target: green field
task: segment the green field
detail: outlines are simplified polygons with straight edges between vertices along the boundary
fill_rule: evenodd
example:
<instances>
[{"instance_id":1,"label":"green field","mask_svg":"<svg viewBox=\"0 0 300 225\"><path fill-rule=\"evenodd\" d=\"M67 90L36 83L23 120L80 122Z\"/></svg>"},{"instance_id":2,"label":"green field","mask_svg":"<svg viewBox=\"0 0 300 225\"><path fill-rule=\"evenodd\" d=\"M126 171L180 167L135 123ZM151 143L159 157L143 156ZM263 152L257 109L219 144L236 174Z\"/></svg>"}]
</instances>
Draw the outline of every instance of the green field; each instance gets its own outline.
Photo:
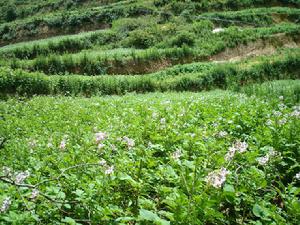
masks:
<instances>
[{"instance_id":1,"label":"green field","mask_svg":"<svg viewBox=\"0 0 300 225\"><path fill-rule=\"evenodd\" d=\"M164 225L200 225L246 224L253 225L298 225L300 218L300 0L209 0L197 1L169 0L0 0L0 225L54 224L85 225L111 224Z\"/></svg>"}]
</instances>

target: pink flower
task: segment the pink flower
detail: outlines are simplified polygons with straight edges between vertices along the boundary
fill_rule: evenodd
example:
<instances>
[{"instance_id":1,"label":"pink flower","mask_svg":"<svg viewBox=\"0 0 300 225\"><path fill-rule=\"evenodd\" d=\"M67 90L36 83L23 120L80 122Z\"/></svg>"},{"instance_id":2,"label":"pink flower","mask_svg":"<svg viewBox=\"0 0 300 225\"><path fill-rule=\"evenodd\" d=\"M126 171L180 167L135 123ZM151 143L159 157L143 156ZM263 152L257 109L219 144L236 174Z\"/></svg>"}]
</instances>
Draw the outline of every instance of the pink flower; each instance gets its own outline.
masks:
<instances>
[{"instance_id":1,"label":"pink flower","mask_svg":"<svg viewBox=\"0 0 300 225\"><path fill-rule=\"evenodd\" d=\"M105 174L108 175L112 174L114 171L114 166L108 166L105 171Z\"/></svg>"},{"instance_id":2,"label":"pink flower","mask_svg":"<svg viewBox=\"0 0 300 225\"><path fill-rule=\"evenodd\" d=\"M67 142L66 144L67 141L64 139L63 139L60 144L59 148L62 150L64 150L66 147Z\"/></svg>"},{"instance_id":3,"label":"pink flower","mask_svg":"<svg viewBox=\"0 0 300 225\"><path fill-rule=\"evenodd\" d=\"M233 147L230 147L226 155L225 156L225 160L228 161L232 160L236 152L236 148L232 146Z\"/></svg>"},{"instance_id":4,"label":"pink flower","mask_svg":"<svg viewBox=\"0 0 300 225\"><path fill-rule=\"evenodd\" d=\"M260 165L266 165L269 160L269 155L267 154L266 156L262 157L260 157L256 159Z\"/></svg>"},{"instance_id":5,"label":"pink flower","mask_svg":"<svg viewBox=\"0 0 300 225\"><path fill-rule=\"evenodd\" d=\"M175 160L179 160L179 159L182 155L181 151L178 149L176 151L172 153L171 157Z\"/></svg>"},{"instance_id":6,"label":"pink flower","mask_svg":"<svg viewBox=\"0 0 300 225\"><path fill-rule=\"evenodd\" d=\"M131 148L135 146L135 141L132 139L125 136L123 138L124 143L125 141L129 149L130 148Z\"/></svg>"},{"instance_id":7,"label":"pink flower","mask_svg":"<svg viewBox=\"0 0 300 225\"><path fill-rule=\"evenodd\" d=\"M217 170L210 172L206 178L206 182L210 185L216 188L221 188L221 187L226 180L226 176L231 173L225 168L223 167L219 170Z\"/></svg>"},{"instance_id":8,"label":"pink flower","mask_svg":"<svg viewBox=\"0 0 300 225\"><path fill-rule=\"evenodd\" d=\"M99 161L99 165L101 166L105 166L107 164L106 160L102 159Z\"/></svg>"},{"instance_id":9,"label":"pink flower","mask_svg":"<svg viewBox=\"0 0 300 225\"><path fill-rule=\"evenodd\" d=\"M34 200L38 197L40 192L39 191L38 189L33 189L30 197L33 201Z\"/></svg>"},{"instance_id":10,"label":"pink flower","mask_svg":"<svg viewBox=\"0 0 300 225\"><path fill-rule=\"evenodd\" d=\"M30 173L27 171L23 172L21 172L16 175L15 182L16 184L20 184L23 183L24 180L29 177Z\"/></svg>"},{"instance_id":11,"label":"pink flower","mask_svg":"<svg viewBox=\"0 0 300 225\"><path fill-rule=\"evenodd\" d=\"M106 139L107 138L107 134L104 132L99 132L95 134L96 142L97 143L98 143Z\"/></svg>"},{"instance_id":12,"label":"pink flower","mask_svg":"<svg viewBox=\"0 0 300 225\"><path fill-rule=\"evenodd\" d=\"M237 141L234 145L234 146L238 152L242 153L246 151L248 147L248 144L245 142Z\"/></svg>"}]
</instances>

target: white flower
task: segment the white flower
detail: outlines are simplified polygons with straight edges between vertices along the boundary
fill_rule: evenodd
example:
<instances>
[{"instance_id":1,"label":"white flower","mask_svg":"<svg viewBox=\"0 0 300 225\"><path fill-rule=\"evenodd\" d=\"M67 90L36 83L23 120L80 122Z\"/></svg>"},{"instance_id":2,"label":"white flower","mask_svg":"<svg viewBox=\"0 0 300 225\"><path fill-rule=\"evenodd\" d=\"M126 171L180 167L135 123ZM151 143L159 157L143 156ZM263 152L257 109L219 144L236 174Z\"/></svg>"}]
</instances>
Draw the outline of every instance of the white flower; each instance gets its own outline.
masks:
<instances>
[{"instance_id":1,"label":"white flower","mask_svg":"<svg viewBox=\"0 0 300 225\"><path fill-rule=\"evenodd\" d=\"M284 118L278 121L279 125L283 125L286 124L287 120Z\"/></svg>"},{"instance_id":2,"label":"white flower","mask_svg":"<svg viewBox=\"0 0 300 225\"><path fill-rule=\"evenodd\" d=\"M226 176L230 173L226 168L223 167L219 170L217 170L210 172L206 178L206 182L210 185L211 185L216 188L220 188L222 185L226 180Z\"/></svg>"},{"instance_id":3,"label":"white flower","mask_svg":"<svg viewBox=\"0 0 300 225\"><path fill-rule=\"evenodd\" d=\"M233 159L234 156L237 149L233 146L231 147L230 147L226 155L225 156L225 160L227 161L231 161L229 160Z\"/></svg>"},{"instance_id":4,"label":"white flower","mask_svg":"<svg viewBox=\"0 0 300 225\"><path fill-rule=\"evenodd\" d=\"M21 172L16 175L15 182L16 184L20 184L23 183L24 180L28 177L29 177L30 173L27 171L23 172Z\"/></svg>"},{"instance_id":5,"label":"white flower","mask_svg":"<svg viewBox=\"0 0 300 225\"><path fill-rule=\"evenodd\" d=\"M104 166L107 164L106 160L102 159L99 161L99 165Z\"/></svg>"},{"instance_id":6,"label":"white flower","mask_svg":"<svg viewBox=\"0 0 300 225\"><path fill-rule=\"evenodd\" d=\"M108 175L112 174L114 171L114 166L108 166L105 171L105 174Z\"/></svg>"},{"instance_id":7,"label":"white flower","mask_svg":"<svg viewBox=\"0 0 300 225\"><path fill-rule=\"evenodd\" d=\"M246 151L248 147L248 144L245 142L237 141L234 145L235 149L236 148L238 152L242 153Z\"/></svg>"},{"instance_id":8,"label":"white flower","mask_svg":"<svg viewBox=\"0 0 300 225\"><path fill-rule=\"evenodd\" d=\"M64 150L66 147L67 142L66 139L63 139L60 144L59 147L61 150Z\"/></svg>"},{"instance_id":9,"label":"white flower","mask_svg":"<svg viewBox=\"0 0 300 225\"><path fill-rule=\"evenodd\" d=\"M172 153L171 157L175 160L179 160L179 159L182 155L181 151L178 149L176 151Z\"/></svg>"},{"instance_id":10,"label":"white flower","mask_svg":"<svg viewBox=\"0 0 300 225\"><path fill-rule=\"evenodd\" d=\"M223 28L216 28L211 32L214 33L218 33L223 32L226 30Z\"/></svg>"},{"instance_id":11,"label":"white flower","mask_svg":"<svg viewBox=\"0 0 300 225\"><path fill-rule=\"evenodd\" d=\"M218 122L214 122L212 125L214 127L216 127L220 124Z\"/></svg>"},{"instance_id":12,"label":"white flower","mask_svg":"<svg viewBox=\"0 0 300 225\"><path fill-rule=\"evenodd\" d=\"M161 118L160 121L161 124L165 124L166 123L166 119L165 118Z\"/></svg>"},{"instance_id":13,"label":"white flower","mask_svg":"<svg viewBox=\"0 0 300 225\"><path fill-rule=\"evenodd\" d=\"M5 166L3 167L2 168L2 172L4 176L11 176L12 175L12 171L11 168Z\"/></svg>"},{"instance_id":14,"label":"white flower","mask_svg":"<svg viewBox=\"0 0 300 225\"><path fill-rule=\"evenodd\" d=\"M266 122L267 127L268 126L271 126L272 124L272 120L268 119Z\"/></svg>"},{"instance_id":15,"label":"white flower","mask_svg":"<svg viewBox=\"0 0 300 225\"><path fill-rule=\"evenodd\" d=\"M47 145L48 148L52 148L53 146L53 145L50 141Z\"/></svg>"},{"instance_id":16,"label":"white flower","mask_svg":"<svg viewBox=\"0 0 300 225\"><path fill-rule=\"evenodd\" d=\"M269 149L268 155L272 157L276 156L278 153L273 149L275 148L271 147Z\"/></svg>"},{"instance_id":17,"label":"white flower","mask_svg":"<svg viewBox=\"0 0 300 225\"><path fill-rule=\"evenodd\" d=\"M35 199L39 196L39 192L40 193L38 189L33 189L30 197L33 201Z\"/></svg>"},{"instance_id":18,"label":"white flower","mask_svg":"<svg viewBox=\"0 0 300 225\"><path fill-rule=\"evenodd\" d=\"M300 118L300 110L296 109L290 114L290 116L298 118Z\"/></svg>"},{"instance_id":19,"label":"white flower","mask_svg":"<svg viewBox=\"0 0 300 225\"><path fill-rule=\"evenodd\" d=\"M279 100L284 100L284 97L283 96L279 96Z\"/></svg>"},{"instance_id":20,"label":"white flower","mask_svg":"<svg viewBox=\"0 0 300 225\"><path fill-rule=\"evenodd\" d=\"M99 132L95 134L96 143L98 143L106 139L107 138L107 134L104 132Z\"/></svg>"},{"instance_id":21,"label":"white flower","mask_svg":"<svg viewBox=\"0 0 300 225\"><path fill-rule=\"evenodd\" d=\"M220 131L218 134L219 139L220 138L223 138L227 136L229 134L225 131Z\"/></svg>"},{"instance_id":22,"label":"white flower","mask_svg":"<svg viewBox=\"0 0 300 225\"><path fill-rule=\"evenodd\" d=\"M259 157L256 159L260 165L266 165L269 160L269 156L267 153L267 155L263 157Z\"/></svg>"},{"instance_id":23,"label":"white flower","mask_svg":"<svg viewBox=\"0 0 300 225\"><path fill-rule=\"evenodd\" d=\"M298 172L295 176L296 179L299 180L300 180L300 172Z\"/></svg>"},{"instance_id":24,"label":"white flower","mask_svg":"<svg viewBox=\"0 0 300 225\"><path fill-rule=\"evenodd\" d=\"M152 117L153 119L157 118L158 114L155 112L152 113Z\"/></svg>"},{"instance_id":25,"label":"white flower","mask_svg":"<svg viewBox=\"0 0 300 225\"><path fill-rule=\"evenodd\" d=\"M123 136L123 141L126 142L126 143L129 149L130 148L131 148L135 146L135 141L132 139L125 136L124 138Z\"/></svg>"},{"instance_id":26,"label":"white flower","mask_svg":"<svg viewBox=\"0 0 300 225\"><path fill-rule=\"evenodd\" d=\"M277 111L273 111L273 115L277 117L279 117L283 114L281 112Z\"/></svg>"},{"instance_id":27,"label":"white flower","mask_svg":"<svg viewBox=\"0 0 300 225\"><path fill-rule=\"evenodd\" d=\"M278 104L279 109L282 110L288 107L284 104L282 103L280 104Z\"/></svg>"},{"instance_id":28,"label":"white flower","mask_svg":"<svg viewBox=\"0 0 300 225\"><path fill-rule=\"evenodd\" d=\"M105 144L101 143L99 145L98 143L98 148L99 150L105 147Z\"/></svg>"},{"instance_id":29,"label":"white flower","mask_svg":"<svg viewBox=\"0 0 300 225\"><path fill-rule=\"evenodd\" d=\"M30 142L28 143L30 148L33 148L37 146L37 141L35 140L30 140L32 141L28 141Z\"/></svg>"},{"instance_id":30,"label":"white flower","mask_svg":"<svg viewBox=\"0 0 300 225\"><path fill-rule=\"evenodd\" d=\"M0 209L0 212L3 213L7 211L11 204L11 199L8 197L4 199L2 203L2 205Z\"/></svg>"}]
</instances>

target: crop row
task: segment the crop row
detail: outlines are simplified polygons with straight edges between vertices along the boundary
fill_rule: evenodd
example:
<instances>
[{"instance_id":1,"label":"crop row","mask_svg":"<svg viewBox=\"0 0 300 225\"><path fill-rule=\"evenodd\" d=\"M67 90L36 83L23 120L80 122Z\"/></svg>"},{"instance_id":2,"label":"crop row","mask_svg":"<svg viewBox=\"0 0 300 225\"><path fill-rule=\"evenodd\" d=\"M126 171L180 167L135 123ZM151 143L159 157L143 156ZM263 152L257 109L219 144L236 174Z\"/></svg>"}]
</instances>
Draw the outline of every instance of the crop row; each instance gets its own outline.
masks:
<instances>
[{"instance_id":1,"label":"crop row","mask_svg":"<svg viewBox=\"0 0 300 225\"><path fill-rule=\"evenodd\" d=\"M27 4L23 1L10 1L3 5L0 10L0 22L10 22L16 20L23 19L27 17L43 14L56 11L73 10L80 7L89 7L99 5L111 4L112 3L118 2L121 0L64 0L48 1L31 1Z\"/></svg>"},{"instance_id":2,"label":"crop row","mask_svg":"<svg viewBox=\"0 0 300 225\"><path fill-rule=\"evenodd\" d=\"M1 68L0 87L2 94L25 95L33 95L37 94L48 95L54 95L58 94L67 95L81 95L88 96L101 94L106 95L119 94L123 94L127 92L135 92L172 91L198 91L207 90L215 88L230 88L239 89L239 87L247 84L263 82L268 80L287 79L299 79L299 69L300 62L299 53L291 53L291 54L260 58L254 63L237 64L217 64L213 63L209 64L191 64L190 67L186 65L176 67L163 72L140 76L111 76L107 75L96 77L89 77L73 75L71 76L49 76L39 73L30 73L20 70L16 70Z\"/></svg>"},{"instance_id":3,"label":"crop row","mask_svg":"<svg viewBox=\"0 0 300 225\"><path fill-rule=\"evenodd\" d=\"M134 3L137 1L130 1L122 3L124 2L117 3L108 7L102 6L104 7L92 8L86 11L82 10L75 10L62 13L50 14L45 16L35 17L9 23L5 23L0 26L0 45L4 45L23 40L23 41L53 36L60 34L76 33L85 30L92 30L109 27L110 23L114 20L121 17L133 17L141 15L150 14L153 12L153 8L146 4L138 3Z\"/></svg>"},{"instance_id":4,"label":"crop row","mask_svg":"<svg viewBox=\"0 0 300 225\"><path fill-rule=\"evenodd\" d=\"M164 67L181 63L186 63L194 61L199 61L208 60L211 56L223 51L227 48L233 48L241 44L245 44L263 39L266 45L270 44L277 48L285 45L287 40L297 43L299 42L298 38L299 26L288 24L267 28L260 28L240 30L236 27L232 27L219 34L214 34L210 31L203 36L198 35L196 39L190 37L196 36L198 32L192 33L180 33L174 37L157 43L157 47L153 47L145 50L138 50L130 49L125 51L121 49L101 51L90 51L72 54L40 56L33 60L21 60L13 59L9 64L14 68L22 68L31 71L42 71L47 74L64 74L68 73L77 74L95 75L104 74L141 74L153 72ZM283 33L287 33L281 37L272 35L278 33ZM144 38L144 36L137 35L136 38ZM6 60L1 64L7 65Z\"/></svg>"},{"instance_id":5,"label":"crop row","mask_svg":"<svg viewBox=\"0 0 300 225\"><path fill-rule=\"evenodd\" d=\"M237 94L227 91L214 91L207 93L155 93L151 94L85 98L55 97L38 96L25 100L14 98L0 102L1 113L0 128L1 145L0 198L1 205L0 224L7 224L89 224L155 224L165 225L200 224L261 224L265 223L295 225L299 222L299 160L300 126L300 110L298 105L286 103L285 96L264 99Z\"/></svg>"}]
</instances>

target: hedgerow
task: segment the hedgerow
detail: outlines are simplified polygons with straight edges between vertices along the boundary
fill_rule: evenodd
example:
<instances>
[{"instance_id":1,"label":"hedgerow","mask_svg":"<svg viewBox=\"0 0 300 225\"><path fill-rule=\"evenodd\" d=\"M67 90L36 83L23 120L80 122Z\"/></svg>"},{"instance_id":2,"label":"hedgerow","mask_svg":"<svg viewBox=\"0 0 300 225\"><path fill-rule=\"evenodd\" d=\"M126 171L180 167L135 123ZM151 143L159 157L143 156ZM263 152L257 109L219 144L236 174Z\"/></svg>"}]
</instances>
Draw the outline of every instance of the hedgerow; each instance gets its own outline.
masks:
<instances>
[{"instance_id":1,"label":"hedgerow","mask_svg":"<svg viewBox=\"0 0 300 225\"><path fill-rule=\"evenodd\" d=\"M75 33L86 26L89 25L95 28L93 30L105 27L109 27L113 20L122 17L134 17L142 15L153 14L153 8L142 3L135 3L135 0L123 3L118 4L108 7L102 7L91 9L85 11L79 10L47 15L49 16L32 17L24 20L8 23L1 24L0 29L0 45L4 45L19 40L30 40L34 36L36 40L41 35L40 30L44 27L48 28L47 35L48 37L58 33L62 34Z\"/></svg>"},{"instance_id":2,"label":"hedgerow","mask_svg":"<svg viewBox=\"0 0 300 225\"><path fill-rule=\"evenodd\" d=\"M210 90L216 88L228 89L229 88L236 90L241 86L254 83L259 83L270 80L289 79L299 79L299 65L300 63L298 54L288 54L287 56L275 58L263 58L258 62L248 68L243 68L243 64L199 64L192 64L190 67L186 66L181 66L170 69L164 72L159 72L154 74L133 76L113 76L105 75L97 77L87 77L74 75L60 76L49 76L39 73L30 73L20 70L14 70L2 68L1 75L0 89L2 94L25 95L43 94L50 95L62 94L63 95L84 95L86 96L104 94L102 95L123 94L127 92L137 92L142 93L156 91L197 91Z\"/></svg>"},{"instance_id":3,"label":"hedgerow","mask_svg":"<svg viewBox=\"0 0 300 225\"><path fill-rule=\"evenodd\" d=\"M272 36L273 34L285 32L285 35L296 39L299 32L299 26L291 24L282 24L268 28L253 28L241 30L236 27L231 27L219 34L213 34L210 30L210 33L204 36L199 35L197 39L192 38L191 33L183 32L184 36L179 31L175 37L167 39L161 43L157 43L157 48L152 47L143 51L136 51L132 49L124 53L123 51L110 53L109 50L103 52L98 50L84 53L58 55L40 56L31 61L18 61L14 62L14 66L32 71L41 71L48 74L59 74L70 73L92 75L96 75L108 73L111 74L129 74L133 73L140 74L154 72L143 69L143 65L148 65L145 69L148 69L149 65L159 63L165 61L172 65L186 62L207 60L211 56L228 48L232 48L242 44L246 44L261 38L266 42L271 41L278 42L275 47L285 44L283 42ZM151 40L148 40L146 35L136 34L137 39L131 44L140 45L139 47L146 47L155 41L155 37L150 34ZM7 65L6 60L2 63ZM189 45L193 45L194 43L195 47Z\"/></svg>"}]
</instances>

